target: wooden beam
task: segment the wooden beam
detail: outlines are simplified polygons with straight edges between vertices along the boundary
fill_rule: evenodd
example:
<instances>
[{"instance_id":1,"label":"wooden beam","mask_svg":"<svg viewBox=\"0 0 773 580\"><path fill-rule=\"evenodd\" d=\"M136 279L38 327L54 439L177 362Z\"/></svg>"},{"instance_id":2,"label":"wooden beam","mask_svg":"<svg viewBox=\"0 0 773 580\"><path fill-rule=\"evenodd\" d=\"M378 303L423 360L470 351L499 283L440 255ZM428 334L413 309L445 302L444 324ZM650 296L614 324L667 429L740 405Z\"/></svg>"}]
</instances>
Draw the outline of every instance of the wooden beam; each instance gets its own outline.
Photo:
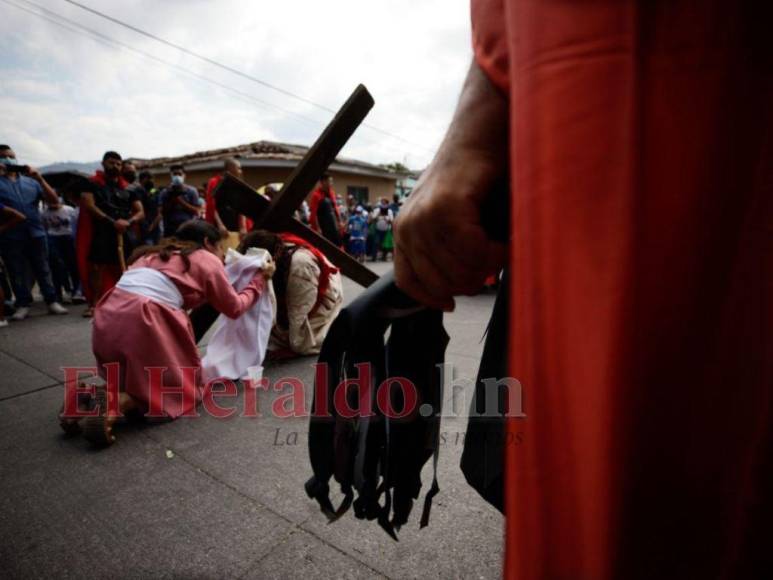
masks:
<instances>
[{"instance_id":1,"label":"wooden beam","mask_svg":"<svg viewBox=\"0 0 773 580\"><path fill-rule=\"evenodd\" d=\"M265 227L265 222L280 221L289 216L298 208L317 182L337 156L340 151L362 122L374 104L374 100L364 85L360 84L355 90L298 165L284 184L280 192L273 199L268 210L256 224L258 228Z\"/></svg>"},{"instance_id":2,"label":"wooden beam","mask_svg":"<svg viewBox=\"0 0 773 580\"><path fill-rule=\"evenodd\" d=\"M277 216L273 219L264 221L263 228L277 233L289 232L303 239L321 250L331 263L340 269L341 273L364 287L368 287L378 279L378 275L374 272L306 225L291 217L283 218ZM262 217L266 216L271 203L245 182L233 176L227 174L214 193L219 207L224 206L248 217L256 223L260 223Z\"/></svg>"}]
</instances>

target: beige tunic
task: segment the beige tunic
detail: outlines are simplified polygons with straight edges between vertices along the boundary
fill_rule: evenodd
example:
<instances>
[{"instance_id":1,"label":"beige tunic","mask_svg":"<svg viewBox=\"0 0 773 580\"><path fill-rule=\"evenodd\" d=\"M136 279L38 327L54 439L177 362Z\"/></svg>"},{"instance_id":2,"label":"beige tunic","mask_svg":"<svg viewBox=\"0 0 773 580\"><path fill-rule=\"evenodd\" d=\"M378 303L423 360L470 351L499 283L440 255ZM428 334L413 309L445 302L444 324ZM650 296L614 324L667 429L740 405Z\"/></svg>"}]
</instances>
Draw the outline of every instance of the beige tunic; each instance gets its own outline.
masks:
<instances>
[{"instance_id":1,"label":"beige tunic","mask_svg":"<svg viewBox=\"0 0 773 580\"><path fill-rule=\"evenodd\" d=\"M268 350L289 349L296 353L303 355L318 354L330 326L342 307L343 297L342 279L340 273L331 274L328 288L319 306L310 317L310 313L316 304L320 271L317 261L313 254L304 248L300 248L292 256L288 281L286 301L288 313L289 328L282 328L276 323L273 328Z\"/></svg>"}]
</instances>

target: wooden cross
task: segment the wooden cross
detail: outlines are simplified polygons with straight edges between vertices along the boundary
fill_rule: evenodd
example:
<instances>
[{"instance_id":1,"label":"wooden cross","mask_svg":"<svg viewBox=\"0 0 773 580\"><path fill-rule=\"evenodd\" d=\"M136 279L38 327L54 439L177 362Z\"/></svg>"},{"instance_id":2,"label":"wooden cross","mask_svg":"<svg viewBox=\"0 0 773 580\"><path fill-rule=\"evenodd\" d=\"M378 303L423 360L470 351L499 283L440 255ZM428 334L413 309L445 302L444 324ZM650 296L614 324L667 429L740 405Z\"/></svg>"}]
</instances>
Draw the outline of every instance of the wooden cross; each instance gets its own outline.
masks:
<instances>
[{"instance_id":1,"label":"wooden cross","mask_svg":"<svg viewBox=\"0 0 773 580\"><path fill-rule=\"evenodd\" d=\"M363 85L359 85L296 167L279 192L270 202L242 180L227 174L215 190L215 194L218 210L230 210L248 217L254 222L255 227L277 232L289 232L303 239L319 249L343 274L364 287L368 287L378 279L378 275L312 229L292 217L293 215L374 105L374 99Z\"/></svg>"},{"instance_id":2,"label":"wooden cross","mask_svg":"<svg viewBox=\"0 0 773 580\"><path fill-rule=\"evenodd\" d=\"M322 236L292 216L375 104L373 98L363 85L359 85L296 167L279 192L270 202L242 180L227 173L214 192L218 211L230 210L251 218L256 227L276 232L289 232L303 239L318 248L343 274L364 287L368 287L378 279L378 275ZM196 342L201 339L219 315L211 306L205 305L193 311L191 316Z\"/></svg>"}]
</instances>

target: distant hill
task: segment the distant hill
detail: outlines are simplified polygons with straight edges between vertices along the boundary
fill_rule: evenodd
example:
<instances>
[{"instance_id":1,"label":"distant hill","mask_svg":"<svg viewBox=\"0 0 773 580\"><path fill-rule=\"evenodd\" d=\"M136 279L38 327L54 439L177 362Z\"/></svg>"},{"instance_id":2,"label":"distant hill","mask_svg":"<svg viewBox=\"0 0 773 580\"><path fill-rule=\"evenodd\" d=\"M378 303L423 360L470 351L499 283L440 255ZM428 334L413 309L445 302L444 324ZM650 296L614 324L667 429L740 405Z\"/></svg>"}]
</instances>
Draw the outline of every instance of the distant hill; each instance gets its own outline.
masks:
<instances>
[{"instance_id":1,"label":"distant hill","mask_svg":"<svg viewBox=\"0 0 773 580\"><path fill-rule=\"evenodd\" d=\"M77 171L89 174L93 173L96 170L101 168L101 163L97 161L91 162L71 162L59 162L44 166L39 169L41 173L51 173L67 171Z\"/></svg>"}]
</instances>

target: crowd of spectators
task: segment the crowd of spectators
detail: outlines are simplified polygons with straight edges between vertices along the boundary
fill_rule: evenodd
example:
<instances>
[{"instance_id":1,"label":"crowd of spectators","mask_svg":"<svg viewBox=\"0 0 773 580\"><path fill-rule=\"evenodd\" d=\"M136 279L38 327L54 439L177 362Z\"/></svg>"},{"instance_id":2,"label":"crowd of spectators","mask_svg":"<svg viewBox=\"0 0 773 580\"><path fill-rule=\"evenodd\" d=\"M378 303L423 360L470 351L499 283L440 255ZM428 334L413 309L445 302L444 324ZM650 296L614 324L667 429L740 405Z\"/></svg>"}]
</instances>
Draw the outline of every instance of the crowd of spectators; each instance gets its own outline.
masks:
<instances>
[{"instance_id":1,"label":"crowd of spectators","mask_svg":"<svg viewBox=\"0 0 773 580\"><path fill-rule=\"evenodd\" d=\"M7 326L6 314L13 321L25 320L30 312L35 284L50 314L69 314L65 304L89 303L82 316L92 317L94 307L104 293L116 283L133 250L141 246L158 244L162 238L174 236L180 225L192 219L204 219L219 228L228 246L235 248L252 227L250 220L241 215L224 214L216 208L214 191L225 173L242 178L241 164L235 159L224 160L223 172L198 189L186 183L185 168L181 165L169 166L169 186L157 188L153 176L149 171L137 171L136 165L112 150L104 154L101 169L78 186L56 191L36 168L18 163L12 147L0 144L0 327ZM295 216L359 260L387 260L393 252L392 225L400 209L400 199L396 194L392 202L385 198L372 205L349 196L345 203L334 191L332 178L325 174L311 195L309 203L304 201ZM270 198L277 193L281 185L267 183L258 191Z\"/></svg>"}]
</instances>

